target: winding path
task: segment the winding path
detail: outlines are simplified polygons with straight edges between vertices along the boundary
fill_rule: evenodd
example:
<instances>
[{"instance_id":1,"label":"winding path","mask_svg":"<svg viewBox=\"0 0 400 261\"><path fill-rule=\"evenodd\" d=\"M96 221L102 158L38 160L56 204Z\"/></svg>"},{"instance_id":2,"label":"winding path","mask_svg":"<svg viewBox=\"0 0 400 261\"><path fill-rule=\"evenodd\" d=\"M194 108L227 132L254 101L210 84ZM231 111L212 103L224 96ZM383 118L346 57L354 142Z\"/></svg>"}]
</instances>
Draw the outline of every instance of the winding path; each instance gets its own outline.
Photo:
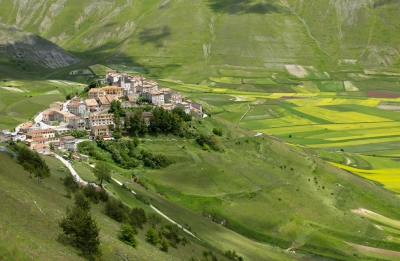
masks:
<instances>
[{"instance_id":1,"label":"winding path","mask_svg":"<svg viewBox=\"0 0 400 261\"><path fill-rule=\"evenodd\" d=\"M84 182L75 170L74 170L69 162L70 161L68 161L61 157L57 155L55 155L55 158L59 159L67 168L68 166L68 168L75 179L77 183L78 182L85 184L85 185L88 184L85 180Z\"/></svg>"},{"instance_id":2,"label":"winding path","mask_svg":"<svg viewBox=\"0 0 400 261\"><path fill-rule=\"evenodd\" d=\"M248 108L246 112L242 115L238 122L238 125L240 123L250 110L251 109L250 104L251 103L247 103Z\"/></svg>"}]
</instances>

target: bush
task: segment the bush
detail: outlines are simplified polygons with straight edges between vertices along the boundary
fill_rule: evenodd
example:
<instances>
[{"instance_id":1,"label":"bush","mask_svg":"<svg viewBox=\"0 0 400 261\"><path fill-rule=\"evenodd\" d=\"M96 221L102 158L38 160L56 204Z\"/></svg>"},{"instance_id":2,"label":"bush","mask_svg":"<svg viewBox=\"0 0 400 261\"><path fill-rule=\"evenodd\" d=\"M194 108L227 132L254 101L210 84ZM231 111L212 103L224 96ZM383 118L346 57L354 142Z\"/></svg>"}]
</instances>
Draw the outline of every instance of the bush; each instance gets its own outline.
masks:
<instances>
[{"instance_id":1,"label":"bush","mask_svg":"<svg viewBox=\"0 0 400 261\"><path fill-rule=\"evenodd\" d=\"M127 221L128 219L127 215L128 211L128 208L119 200L114 199L110 199L106 202L105 209L105 214L111 218L119 222Z\"/></svg>"},{"instance_id":2,"label":"bush","mask_svg":"<svg viewBox=\"0 0 400 261\"><path fill-rule=\"evenodd\" d=\"M162 239L160 243L161 245L160 250L165 251L163 252L168 252L169 250L169 245L167 241L163 239L163 241Z\"/></svg>"},{"instance_id":3,"label":"bush","mask_svg":"<svg viewBox=\"0 0 400 261\"><path fill-rule=\"evenodd\" d=\"M222 129L220 128L213 128L212 132L216 135L218 136L222 136Z\"/></svg>"},{"instance_id":4,"label":"bush","mask_svg":"<svg viewBox=\"0 0 400 261\"><path fill-rule=\"evenodd\" d=\"M128 245L135 247L138 245L138 242L135 237L135 233L136 235L137 233L133 227L131 225L127 224L123 224L119 233L118 236L119 239Z\"/></svg>"},{"instance_id":5,"label":"bush","mask_svg":"<svg viewBox=\"0 0 400 261\"><path fill-rule=\"evenodd\" d=\"M153 245L157 245L160 241L159 235L155 232L153 228L150 228L146 233L145 238L146 236L146 241L151 244Z\"/></svg>"}]
</instances>

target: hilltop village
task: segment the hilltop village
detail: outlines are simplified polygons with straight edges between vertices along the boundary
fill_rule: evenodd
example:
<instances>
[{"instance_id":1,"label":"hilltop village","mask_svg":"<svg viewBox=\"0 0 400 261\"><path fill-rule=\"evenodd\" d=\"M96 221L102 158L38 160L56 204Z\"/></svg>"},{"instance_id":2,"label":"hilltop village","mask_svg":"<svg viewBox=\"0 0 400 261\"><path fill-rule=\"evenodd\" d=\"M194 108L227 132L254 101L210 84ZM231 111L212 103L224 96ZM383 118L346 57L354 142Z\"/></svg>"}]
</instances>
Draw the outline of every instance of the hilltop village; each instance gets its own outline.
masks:
<instances>
[{"instance_id":1,"label":"hilltop village","mask_svg":"<svg viewBox=\"0 0 400 261\"><path fill-rule=\"evenodd\" d=\"M104 78L99 79L97 83L107 86L102 87L90 88L88 91L88 98L84 99L77 97L71 99L64 102L55 102L50 104L49 108L41 112L31 121L27 122L16 127L14 133L7 130L2 131L6 141L11 140L15 141L20 140L26 143L31 149L43 154L51 154L51 148L66 151L76 152L79 140L71 134L75 131L83 131L86 135L83 136L93 139L100 137L105 140L114 139L115 115L109 111L113 104L118 104L122 109L138 107L143 103L162 108L167 111L171 111L175 108L181 108L187 114L199 117L203 117L202 105L188 100L184 101L184 98L179 92L166 88L159 89L158 83L140 76L134 76L124 73L118 73L114 70L107 70ZM143 111L141 117L148 127L152 117L152 112L147 111ZM118 119L124 124L125 116ZM126 117L134 116L134 113L128 113Z\"/></svg>"}]
</instances>

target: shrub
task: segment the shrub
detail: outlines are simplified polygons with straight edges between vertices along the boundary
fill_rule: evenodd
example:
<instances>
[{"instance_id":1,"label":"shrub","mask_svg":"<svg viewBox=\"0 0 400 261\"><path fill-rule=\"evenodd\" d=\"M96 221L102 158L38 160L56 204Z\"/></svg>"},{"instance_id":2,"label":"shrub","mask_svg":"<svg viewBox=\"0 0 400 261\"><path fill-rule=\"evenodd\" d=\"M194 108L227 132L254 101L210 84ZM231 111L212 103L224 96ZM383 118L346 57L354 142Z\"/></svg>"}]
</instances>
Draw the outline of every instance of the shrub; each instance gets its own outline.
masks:
<instances>
[{"instance_id":1,"label":"shrub","mask_svg":"<svg viewBox=\"0 0 400 261\"><path fill-rule=\"evenodd\" d=\"M159 235L155 232L153 228L150 228L146 233L145 238L146 236L146 241L151 244L153 245L157 245L160 241Z\"/></svg>"},{"instance_id":2,"label":"shrub","mask_svg":"<svg viewBox=\"0 0 400 261\"><path fill-rule=\"evenodd\" d=\"M218 136L222 136L222 129L220 128L213 128L212 132L216 135Z\"/></svg>"},{"instance_id":3,"label":"shrub","mask_svg":"<svg viewBox=\"0 0 400 261\"><path fill-rule=\"evenodd\" d=\"M137 233L133 227L129 224L123 224L119 233L118 236L119 239L128 245L135 247L138 245L138 241L136 240L135 235Z\"/></svg>"}]
</instances>

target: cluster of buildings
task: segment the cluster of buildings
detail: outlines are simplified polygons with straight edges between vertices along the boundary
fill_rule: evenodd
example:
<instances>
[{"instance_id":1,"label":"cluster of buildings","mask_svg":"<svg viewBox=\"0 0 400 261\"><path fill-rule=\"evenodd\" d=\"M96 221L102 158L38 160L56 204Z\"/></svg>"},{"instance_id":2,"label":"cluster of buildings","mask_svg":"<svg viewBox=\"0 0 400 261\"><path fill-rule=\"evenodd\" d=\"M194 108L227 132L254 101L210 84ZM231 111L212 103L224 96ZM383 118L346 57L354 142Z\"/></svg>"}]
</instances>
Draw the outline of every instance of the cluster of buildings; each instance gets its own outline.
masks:
<instances>
[{"instance_id":1,"label":"cluster of buildings","mask_svg":"<svg viewBox=\"0 0 400 261\"><path fill-rule=\"evenodd\" d=\"M56 148L62 150L76 151L77 145L77 141L72 135L64 135L64 133L73 130L86 130L90 136L95 137L100 136L105 139L110 138L110 132L109 125L114 125L114 115L106 112L110 109L112 101L121 101L121 108L126 108L138 106L136 101L144 98L155 106L162 107L166 110L171 110L176 107L180 107L188 114L193 114L203 118L202 106L201 104L189 101L183 101L180 93L167 88L158 89L158 83L154 81L149 81L145 78L141 76L133 76L123 73L118 73L114 70L107 70L104 78L98 81L102 84L108 84L108 86L100 88L93 88L89 90L87 99L82 99L76 97L66 102L53 102L46 111L41 112L42 117L39 123L28 122L19 126L14 133L7 131L2 131L4 138L11 140L19 140L23 141L32 149L44 154L50 153L50 144ZM148 125L151 117L151 112L143 112L143 117Z\"/></svg>"}]
</instances>

